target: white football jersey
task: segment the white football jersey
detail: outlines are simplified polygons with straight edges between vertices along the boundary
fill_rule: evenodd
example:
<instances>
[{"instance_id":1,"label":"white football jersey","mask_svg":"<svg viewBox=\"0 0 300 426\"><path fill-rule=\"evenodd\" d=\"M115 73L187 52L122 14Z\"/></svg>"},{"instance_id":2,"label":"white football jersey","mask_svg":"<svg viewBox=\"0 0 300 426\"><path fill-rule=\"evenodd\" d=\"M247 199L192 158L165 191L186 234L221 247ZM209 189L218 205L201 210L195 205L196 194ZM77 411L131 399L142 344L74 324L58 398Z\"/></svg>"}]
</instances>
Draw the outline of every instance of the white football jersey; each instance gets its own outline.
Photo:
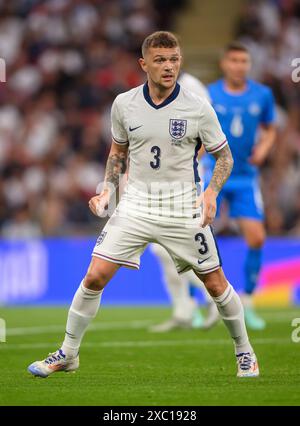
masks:
<instances>
[{"instance_id":1,"label":"white football jersey","mask_svg":"<svg viewBox=\"0 0 300 426\"><path fill-rule=\"evenodd\" d=\"M197 155L202 143L208 153L213 153L223 148L227 142L216 115L208 101L183 88L177 83L172 93L164 102L159 105L153 104L147 83L117 96L112 106L111 116L112 124L112 135L115 142L122 145L129 144L129 163L128 184L117 209L127 214L136 214L159 219L178 218L190 218L195 214L193 206L197 192L197 183L199 179L197 171Z\"/></svg>"},{"instance_id":2,"label":"white football jersey","mask_svg":"<svg viewBox=\"0 0 300 426\"><path fill-rule=\"evenodd\" d=\"M188 90L189 90L197 95L206 99L211 103L211 98L208 91L206 87L199 79L192 75L184 71L182 71L179 75L178 82L180 86ZM204 176L205 172L201 159L199 159L198 164L198 172L199 176Z\"/></svg>"}]
</instances>

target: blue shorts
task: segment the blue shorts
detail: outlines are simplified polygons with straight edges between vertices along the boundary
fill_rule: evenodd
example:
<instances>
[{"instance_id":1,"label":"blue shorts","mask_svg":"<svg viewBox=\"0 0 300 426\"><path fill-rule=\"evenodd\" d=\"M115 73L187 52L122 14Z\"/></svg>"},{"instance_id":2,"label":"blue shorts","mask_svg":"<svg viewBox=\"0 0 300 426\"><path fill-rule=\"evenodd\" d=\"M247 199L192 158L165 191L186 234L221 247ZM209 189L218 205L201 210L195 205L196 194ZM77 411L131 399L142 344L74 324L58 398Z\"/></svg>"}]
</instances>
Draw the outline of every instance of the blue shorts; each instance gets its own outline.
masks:
<instances>
[{"instance_id":1,"label":"blue shorts","mask_svg":"<svg viewBox=\"0 0 300 426\"><path fill-rule=\"evenodd\" d=\"M219 213L221 204L224 202L229 206L229 216L232 218L249 218L262 221L264 218L264 212L263 201L259 185L258 179L255 177L250 179L240 178L229 178L220 193L217 200L217 216Z\"/></svg>"}]
</instances>

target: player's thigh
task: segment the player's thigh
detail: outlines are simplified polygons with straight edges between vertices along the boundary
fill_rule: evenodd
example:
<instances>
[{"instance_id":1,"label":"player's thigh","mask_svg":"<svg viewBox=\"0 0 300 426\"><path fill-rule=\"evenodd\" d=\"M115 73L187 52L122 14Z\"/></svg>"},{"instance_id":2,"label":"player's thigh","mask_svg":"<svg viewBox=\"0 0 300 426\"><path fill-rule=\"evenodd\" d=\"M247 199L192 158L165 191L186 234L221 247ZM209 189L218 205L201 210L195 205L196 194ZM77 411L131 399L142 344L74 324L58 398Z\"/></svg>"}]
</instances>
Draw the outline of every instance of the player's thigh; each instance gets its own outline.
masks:
<instances>
[{"instance_id":1,"label":"player's thigh","mask_svg":"<svg viewBox=\"0 0 300 426\"><path fill-rule=\"evenodd\" d=\"M261 220L257 220L249 218L238 218L238 222L241 232L245 239L249 247L254 248L259 248L263 246L266 236L264 224Z\"/></svg>"},{"instance_id":2,"label":"player's thigh","mask_svg":"<svg viewBox=\"0 0 300 426\"><path fill-rule=\"evenodd\" d=\"M178 273L182 273L192 269L200 272L201 273L208 273L219 268L221 264L218 248L212 231L211 227L207 226L205 228L201 228L199 224L199 219L194 219L190 223L174 224L167 224L161 225L162 227L160 238L161 245L165 246L173 259Z\"/></svg>"},{"instance_id":3,"label":"player's thigh","mask_svg":"<svg viewBox=\"0 0 300 426\"><path fill-rule=\"evenodd\" d=\"M112 216L112 218L108 221L96 242L92 255L95 257L130 268L139 269L140 261L140 257L152 237L154 231L151 223L143 219L136 217L129 217Z\"/></svg>"},{"instance_id":4,"label":"player's thigh","mask_svg":"<svg viewBox=\"0 0 300 426\"><path fill-rule=\"evenodd\" d=\"M112 278L117 271L121 265L99 258L93 256L84 279L84 286L92 290L98 291L104 288L106 285Z\"/></svg>"}]
</instances>

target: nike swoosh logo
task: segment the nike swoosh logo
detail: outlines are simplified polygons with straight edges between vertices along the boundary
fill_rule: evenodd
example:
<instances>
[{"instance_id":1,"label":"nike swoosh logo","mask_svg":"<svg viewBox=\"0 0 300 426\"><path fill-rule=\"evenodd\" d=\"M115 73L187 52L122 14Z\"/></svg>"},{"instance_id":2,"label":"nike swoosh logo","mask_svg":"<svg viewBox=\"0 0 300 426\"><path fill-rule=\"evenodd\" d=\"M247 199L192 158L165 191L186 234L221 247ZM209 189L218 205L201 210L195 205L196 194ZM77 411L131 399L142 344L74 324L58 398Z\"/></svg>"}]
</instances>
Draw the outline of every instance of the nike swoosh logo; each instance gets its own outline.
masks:
<instances>
[{"instance_id":1,"label":"nike swoosh logo","mask_svg":"<svg viewBox=\"0 0 300 426\"><path fill-rule=\"evenodd\" d=\"M209 257L201 261L198 259L198 264L201 264L210 259L211 256L209 256Z\"/></svg>"},{"instance_id":2,"label":"nike swoosh logo","mask_svg":"<svg viewBox=\"0 0 300 426\"><path fill-rule=\"evenodd\" d=\"M143 126L141 125L133 128L130 126L129 127L129 131L131 132L138 129L139 128Z\"/></svg>"}]
</instances>

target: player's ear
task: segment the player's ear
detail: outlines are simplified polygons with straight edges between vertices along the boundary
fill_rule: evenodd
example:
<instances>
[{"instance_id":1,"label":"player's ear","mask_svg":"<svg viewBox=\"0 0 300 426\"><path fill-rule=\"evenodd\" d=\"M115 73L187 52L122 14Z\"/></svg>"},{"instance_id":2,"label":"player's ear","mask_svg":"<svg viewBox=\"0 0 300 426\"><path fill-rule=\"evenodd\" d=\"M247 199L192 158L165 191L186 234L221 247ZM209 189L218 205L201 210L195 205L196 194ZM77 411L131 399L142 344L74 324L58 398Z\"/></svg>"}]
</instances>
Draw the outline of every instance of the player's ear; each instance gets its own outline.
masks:
<instances>
[{"instance_id":1,"label":"player's ear","mask_svg":"<svg viewBox=\"0 0 300 426\"><path fill-rule=\"evenodd\" d=\"M139 58L139 59L138 61L141 67L144 72L147 72L147 66L144 58Z\"/></svg>"}]
</instances>

